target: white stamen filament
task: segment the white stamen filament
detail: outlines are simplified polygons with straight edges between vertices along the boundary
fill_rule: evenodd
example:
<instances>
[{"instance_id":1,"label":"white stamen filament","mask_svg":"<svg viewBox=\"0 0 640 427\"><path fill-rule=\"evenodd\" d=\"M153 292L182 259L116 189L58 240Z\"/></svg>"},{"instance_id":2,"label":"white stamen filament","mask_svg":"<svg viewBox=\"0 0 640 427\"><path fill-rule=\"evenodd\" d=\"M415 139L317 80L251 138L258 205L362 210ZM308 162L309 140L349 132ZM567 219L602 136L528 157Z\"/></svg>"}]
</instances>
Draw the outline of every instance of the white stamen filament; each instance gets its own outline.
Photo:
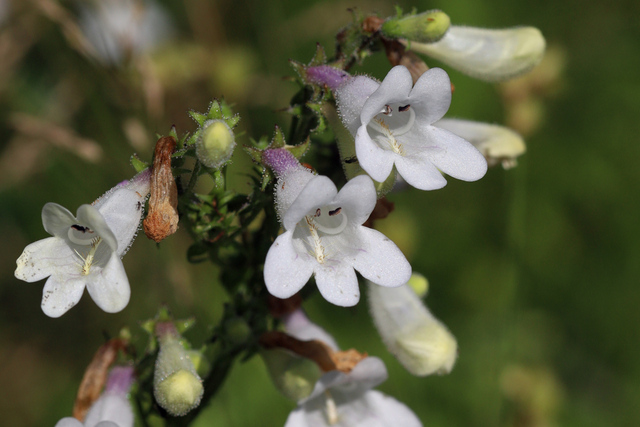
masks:
<instances>
[{"instance_id":1,"label":"white stamen filament","mask_svg":"<svg viewBox=\"0 0 640 427\"><path fill-rule=\"evenodd\" d=\"M97 237L91 240L91 247L86 257L82 257L82 255L77 251L75 251L78 256L83 260L84 264L82 268L81 275L88 275L94 260L95 255L98 246L102 241L101 237Z\"/></svg>"},{"instance_id":2,"label":"white stamen filament","mask_svg":"<svg viewBox=\"0 0 640 427\"><path fill-rule=\"evenodd\" d=\"M397 154L404 155L404 151L402 145L398 142L393 133L382 119L374 118L370 123L374 129L378 131L384 135L381 137L376 137L375 140L383 144L387 144L392 151Z\"/></svg>"},{"instance_id":3,"label":"white stamen filament","mask_svg":"<svg viewBox=\"0 0 640 427\"><path fill-rule=\"evenodd\" d=\"M326 400L326 408L328 421L330 425L334 425L338 423L339 419L336 404L328 390L325 390Z\"/></svg>"},{"instance_id":4,"label":"white stamen filament","mask_svg":"<svg viewBox=\"0 0 640 427\"><path fill-rule=\"evenodd\" d=\"M313 255L320 264L324 264L326 257L324 250L318 231L317 225L311 216L305 216L305 220L307 224L308 228L313 240Z\"/></svg>"},{"instance_id":5,"label":"white stamen filament","mask_svg":"<svg viewBox=\"0 0 640 427\"><path fill-rule=\"evenodd\" d=\"M348 221L347 217L342 213L337 214L332 217L340 217L341 221L339 225L335 227L330 227L322 224L320 220L314 221L315 225L319 231L329 234L335 235L340 233L346 228Z\"/></svg>"}]
</instances>

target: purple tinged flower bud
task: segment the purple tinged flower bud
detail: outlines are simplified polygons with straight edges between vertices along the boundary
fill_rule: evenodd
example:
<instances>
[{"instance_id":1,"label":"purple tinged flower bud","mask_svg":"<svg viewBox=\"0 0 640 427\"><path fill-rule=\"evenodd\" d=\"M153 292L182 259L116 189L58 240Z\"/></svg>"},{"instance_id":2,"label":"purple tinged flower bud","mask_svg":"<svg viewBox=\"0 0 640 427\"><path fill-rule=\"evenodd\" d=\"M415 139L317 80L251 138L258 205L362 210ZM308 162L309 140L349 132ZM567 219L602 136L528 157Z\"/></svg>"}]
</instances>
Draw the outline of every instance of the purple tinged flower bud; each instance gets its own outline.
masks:
<instances>
[{"instance_id":1,"label":"purple tinged flower bud","mask_svg":"<svg viewBox=\"0 0 640 427\"><path fill-rule=\"evenodd\" d=\"M343 70L326 65L320 65L306 68L306 75L309 82L321 85L325 85L332 90L336 89L344 82L351 77L350 74Z\"/></svg>"}]
</instances>

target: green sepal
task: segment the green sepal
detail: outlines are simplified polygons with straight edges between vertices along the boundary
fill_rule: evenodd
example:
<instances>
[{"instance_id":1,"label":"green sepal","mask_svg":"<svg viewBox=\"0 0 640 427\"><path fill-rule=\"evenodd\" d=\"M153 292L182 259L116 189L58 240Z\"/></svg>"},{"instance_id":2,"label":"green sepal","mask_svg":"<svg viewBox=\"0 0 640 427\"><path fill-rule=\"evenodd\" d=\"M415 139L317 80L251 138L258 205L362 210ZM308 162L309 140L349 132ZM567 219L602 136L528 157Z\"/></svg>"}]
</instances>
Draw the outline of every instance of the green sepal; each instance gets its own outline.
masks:
<instances>
[{"instance_id":1,"label":"green sepal","mask_svg":"<svg viewBox=\"0 0 640 427\"><path fill-rule=\"evenodd\" d=\"M130 162L133 167L136 171L136 173L138 173L146 169L150 166L149 163L146 162L140 159L137 154L133 154L130 159Z\"/></svg>"}]
</instances>

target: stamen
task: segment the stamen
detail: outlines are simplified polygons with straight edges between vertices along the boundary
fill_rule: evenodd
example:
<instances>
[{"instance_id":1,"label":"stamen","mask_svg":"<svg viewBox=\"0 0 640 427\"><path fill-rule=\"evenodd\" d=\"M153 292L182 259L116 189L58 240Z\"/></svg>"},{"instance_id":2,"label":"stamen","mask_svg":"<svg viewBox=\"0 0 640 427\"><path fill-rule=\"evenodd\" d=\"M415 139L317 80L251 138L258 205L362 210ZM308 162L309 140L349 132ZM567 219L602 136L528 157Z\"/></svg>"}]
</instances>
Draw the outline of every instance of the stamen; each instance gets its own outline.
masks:
<instances>
[{"instance_id":1,"label":"stamen","mask_svg":"<svg viewBox=\"0 0 640 427\"><path fill-rule=\"evenodd\" d=\"M308 215L304 217L313 240L313 249L314 253L312 254L320 264L324 264L326 257L322 243L319 235L318 234L317 224L313 220L313 218Z\"/></svg>"},{"instance_id":2,"label":"stamen","mask_svg":"<svg viewBox=\"0 0 640 427\"><path fill-rule=\"evenodd\" d=\"M376 138L376 141L380 142L389 146L390 149L397 154L404 155L404 151L401 144L397 140L393 133L390 129L388 125L382 119L374 118L369 124L375 129L379 132L383 134L383 138ZM413 113L413 109L409 111ZM385 148L384 146L381 148Z\"/></svg>"},{"instance_id":3,"label":"stamen","mask_svg":"<svg viewBox=\"0 0 640 427\"><path fill-rule=\"evenodd\" d=\"M326 404L327 418L330 425L334 425L338 423L339 419L337 408L336 404L328 390L325 390L326 400Z\"/></svg>"},{"instance_id":4,"label":"stamen","mask_svg":"<svg viewBox=\"0 0 640 427\"><path fill-rule=\"evenodd\" d=\"M381 111L382 114L387 115L391 115L393 110L392 109L388 104L387 104Z\"/></svg>"},{"instance_id":5,"label":"stamen","mask_svg":"<svg viewBox=\"0 0 640 427\"><path fill-rule=\"evenodd\" d=\"M400 112L404 112L408 110L410 108L410 104L405 105L407 106L399 106L399 110Z\"/></svg>"},{"instance_id":6,"label":"stamen","mask_svg":"<svg viewBox=\"0 0 640 427\"><path fill-rule=\"evenodd\" d=\"M97 237L91 240L91 248L85 259L76 251L76 252L84 262L81 274L84 275L88 275L91 267L93 263L95 254L98 246L102 241L101 237Z\"/></svg>"},{"instance_id":7,"label":"stamen","mask_svg":"<svg viewBox=\"0 0 640 427\"><path fill-rule=\"evenodd\" d=\"M340 213L342 208L340 207L339 207L332 211L329 211L329 216L333 216L336 215Z\"/></svg>"},{"instance_id":8,"label":"stamen","mask_svg":"<svg viewBox=\"0 0 640 427\"><path fill-rule=\"evenodd\" d=\"M316 210L315 217L319 217L321 214L321 209L319 208Z\"/></svg>"}]
</instances>

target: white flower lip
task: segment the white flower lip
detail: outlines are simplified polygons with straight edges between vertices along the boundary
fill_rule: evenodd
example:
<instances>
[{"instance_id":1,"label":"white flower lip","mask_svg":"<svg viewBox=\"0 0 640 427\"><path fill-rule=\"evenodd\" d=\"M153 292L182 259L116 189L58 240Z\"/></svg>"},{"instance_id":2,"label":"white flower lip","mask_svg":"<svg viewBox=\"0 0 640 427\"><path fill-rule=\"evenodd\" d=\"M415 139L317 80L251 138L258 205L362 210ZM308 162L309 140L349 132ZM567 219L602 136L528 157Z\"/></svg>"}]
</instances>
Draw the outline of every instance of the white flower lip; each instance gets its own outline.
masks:
<instances>
[{"instance_id":1,"label":"white flower lip","mask_svg":"<svg viewBox=\"0 0 640 427\"><path fill-rule=\"evenodd\" d=\"M422 425L416 416L410 409L400 402L375 390L370 390L387 379L388 374L383 362L375 357L367 357L358 363L350 373L346 374L339 371L331 371L321 377L310 396L300 401L298 408L289 415L285 427L322 426L366 427L372 425L386 427L398 426L415 427Z\"/></svg>"},{"instance_id":2,"label":"white flower lip","mask_svg":"<svg viewBox=\"0 0 640 427\"><path fill-rule=\"evenodd\" d=\"M354 269L367 279L383 286L398 286L407 281L411 273L411 267L396 245L379 232L362 226L375 206L376 194L373 183L368 176L360 176L352 179L338 192L334 184L325 176L313 176L307 183L282 215L282 221L285 231L274 241L266 257L264 271L265 284L270 293L279 298L287 298L299 291L314 273L319 290L324 298L335 305L352 306L359 301L360 293ZM296 186L288 186L285 178L283 183L285 190ZM290 197L279 192L277 197L285 199Z\"/></svg>"},{"instance_id":3,"label":"white flower lip","mask_svg":"<svg viewBox=\"0 0 640 427\"><path fill-rule=\"evenodd\" d=\"M449 77L442 69L434 68L424 73L413 86L410 72L404 66L396 66L390 71L381 84L362 76L349 80L336 91L336 95L344 124L355 136L356 153L361 167L376 181L384 182L395 166L398 172L410 185L423 190L443 188L447 184L441 172L461 180L470 181L478 180L486 173L487 167L486 161L479 151L464 139L450 132L433 126L447 111L451 102L451 89ZM354 118L354 111L360 107L359 121Z\"/></svg>"},{"instance_id":4,"label":"white flower lip","mask_svg":"<svg viewBox=\"0 0 640 427\"><path fill-rule=\"evenodd\" d=\"M54 203L47 203L41 211L44 229L53 236L28 245L18 259L15 277L30 283L49 277L43 289L42 308L45 314L51 317L59 317L80 301L85 285L91 297L102 310L111 313L121 311L128 303L130 296L130 287L121 259L135 237L142 215L142 206L148 192L148 177L142 176L138 179L117 186L91 205L79 206L76 217L63 207Z\"/></svg>"}]
</instances>

